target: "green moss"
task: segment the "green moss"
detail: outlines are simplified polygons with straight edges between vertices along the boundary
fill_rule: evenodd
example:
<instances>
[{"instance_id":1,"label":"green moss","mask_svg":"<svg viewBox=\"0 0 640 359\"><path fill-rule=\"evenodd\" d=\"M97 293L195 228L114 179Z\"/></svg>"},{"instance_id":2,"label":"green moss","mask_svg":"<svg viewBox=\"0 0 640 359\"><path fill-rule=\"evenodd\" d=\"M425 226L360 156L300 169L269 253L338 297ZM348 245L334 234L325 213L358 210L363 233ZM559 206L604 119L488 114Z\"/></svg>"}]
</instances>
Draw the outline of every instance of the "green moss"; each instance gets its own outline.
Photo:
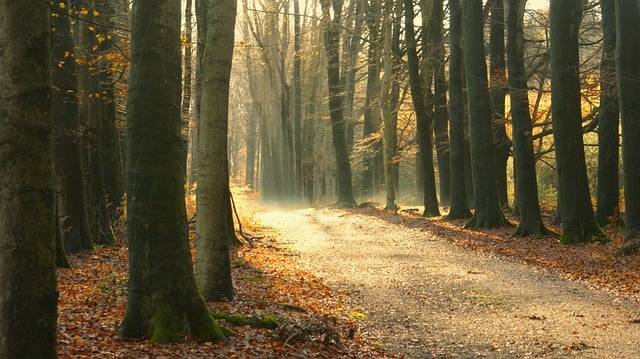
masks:
<instances>
[{"instance_id":1,"label":"green moss","mask_svg":"<svg viewBox=\"0 0 640 359\"><path fill-rule=\"evenodd\" d=\"M592 243L596 242L599 243L605 243L611 241L611 240L600 228L594 220L592 223L588 223L571 227L564 230L560 237L560 243L563 244Z\"/></svg>"},{"instance_id":2,"label":"green moss","mask_svg":"<svg viewBox=\"0 0 640 359\"><path fill-rule=\"evenodd\" d=\"M211 314L213 318L218 319L223 319L232 325L237 326L245 326L247 325L253 328L276 329L282 320L283 319L275 315L271 315L265 314L266 315L255 316L239 314L232 314L224 312L213 312Z\"/></svg>"},{"instance_id":3,"label":"green moss","mask_svg":"<svg viewBox=\"0 0 640 359\"><path fill-rule=\"evenodd\" d=\"M167 304L159 302L156 306L155 313L153 319L153 333L151 338L151 342L165 344L169 343L182 342L182 336L180 332L178 316L175 313Z\"/></svg>"}]
</instances>

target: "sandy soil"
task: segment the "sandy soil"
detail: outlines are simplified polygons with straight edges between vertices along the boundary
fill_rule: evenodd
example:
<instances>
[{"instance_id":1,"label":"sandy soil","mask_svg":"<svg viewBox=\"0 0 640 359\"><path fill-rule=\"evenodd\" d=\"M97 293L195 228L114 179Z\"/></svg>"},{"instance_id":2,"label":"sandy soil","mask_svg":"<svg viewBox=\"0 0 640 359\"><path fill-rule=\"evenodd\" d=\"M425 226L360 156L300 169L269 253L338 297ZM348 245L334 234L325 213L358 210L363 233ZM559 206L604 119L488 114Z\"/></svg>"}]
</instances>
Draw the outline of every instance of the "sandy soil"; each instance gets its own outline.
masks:
<instances>
[{"instance_id":1,"label":"sandy soil","mask_svg":"<svg viewBox=\"0 0 640 359\"><path fill-rule=\"evenodd\" d=\"M390 351L405 354L409 358L514 358L537 357L560 358L640 358L640 304L563 279L545 270L462 249L420 228L409 228L371 216L335 209L282 210L254 207L256 220L279 231L279 241L290 248L309 268L339 293L346 293L345 302L355 310L367 315L359 324L362 336Z\"/></svg>"}]
</instances>

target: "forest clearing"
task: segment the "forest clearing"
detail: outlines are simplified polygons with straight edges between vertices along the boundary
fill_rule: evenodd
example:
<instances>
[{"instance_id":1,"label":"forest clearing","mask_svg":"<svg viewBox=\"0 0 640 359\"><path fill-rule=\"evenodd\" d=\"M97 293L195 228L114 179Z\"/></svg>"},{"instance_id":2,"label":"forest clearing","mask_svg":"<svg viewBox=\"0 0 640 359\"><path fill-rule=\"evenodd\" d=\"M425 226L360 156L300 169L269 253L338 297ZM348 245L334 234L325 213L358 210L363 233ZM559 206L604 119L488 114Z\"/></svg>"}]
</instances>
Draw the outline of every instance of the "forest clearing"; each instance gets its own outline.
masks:
<instances>
[{"instance_id":1,"label":"forest clearing","mask_svg":"<svg viewBox=\"0 0 640 359\"><path fill-rule=\"evenodd\" d=\"M233 301L208 304L210 311L253 316L270 315L278 319L279 329L258 329L221 322L238 333L223 344L203 343L187 338L184 343L167 345L152 344L147 340L129 340L116 338L116 330L124 311L127 278L126 249L123 243L70 257L74 270L60 269L59 358L162 358L431 358L521 358L528 357L635 358L640 340L640 260L636 257L615 257L616 242L621 240L619 233L610 233L615 243L562 246L553 238L512 238L508 230L461 230L458 224L435 219L426 220L409 212L395 214L372 207L352 209L274 209L236 195L240 214L254 244L231 248L235 296Z\"/></svg>"}]
</instances>

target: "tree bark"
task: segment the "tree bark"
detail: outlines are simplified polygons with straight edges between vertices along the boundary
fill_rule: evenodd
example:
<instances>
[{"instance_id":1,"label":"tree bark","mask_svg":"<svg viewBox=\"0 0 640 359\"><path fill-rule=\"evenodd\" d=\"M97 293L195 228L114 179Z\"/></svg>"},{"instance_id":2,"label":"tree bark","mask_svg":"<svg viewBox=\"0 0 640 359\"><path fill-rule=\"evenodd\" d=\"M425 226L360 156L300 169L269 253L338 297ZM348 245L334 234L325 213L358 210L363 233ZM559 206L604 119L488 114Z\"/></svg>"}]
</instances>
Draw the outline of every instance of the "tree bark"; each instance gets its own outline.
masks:
<instances>
[{"instance_id":1,"label":"tree bark","mask_svg":"<svg viewBox=\"0 0 640 359\"><path fill-rule=\"evenodd\" d=\"M510 154L511 142L507 135L506 128L505 101L508 85L506 73L505 54L505 28L503 0L492 0L490 6L491 15L490 19L490 42L489 46L490 58L490 88L493 130L494 152L496 167L496 176L498 187L498 193L501 206L508 208L509 204L507 190L507 162Z\"/></svg>"},{"instance_id":2,"label":"tree bark","mask_svg":"<svg viewBox=\"0 0 640 359\"><path fill-rule=\"evenodd\" d=\"M0 116L0 203L0 358L56 358L56 313L57 297L55 259L55 194L52 149L51 96L50 64L51 58L50 8L48 3L37 0L20 1L0 0Z\"/></svg>"},{"instance_id":3,"label":"tree bark","mask_svg":"<svg viewBox=\"0 0 640 359\"><path fill-rule=\"evenodd\" d=\"M563 232L559 242L566 244L605 240L606 238L595 220L588 185L581 124L582 122L579 71L579 46L578 41L579 27L582 16L583 0L551 0L550 13L550 23L551 45L550 49L553 135L556 148L556 159L558 182L559 207Z\"/></svg>"},{"instance_id":4,"label":"tree bark","mask_svg":"<svg viewBox=\"0 0 640 359\"><path fill-rule=\"evenodd\" d=\"M419 149L420 163L423 181L423 200L425 208L423 215L429 217L440 215L435 186L435 177L433 165L432 124L432 118L428 112L424 99L425 99L423 85L419 76L417 48L414 26L414 21L413 4L411 0L404 0L404 5L406 32L407 51L409 71L409 79L412 96L412 101L416 117Z\"/></svg>"},{"instance_id":5,"label":"tree bark","mask_svg":"<svg viewBox=\"0 0 640 359\"><path fill-rule=\"evenodd\" d=\"M465 137L464 104L462 88L462 52L460 46L461 40L461 21L460 0L450 0L449 3L451 13L450 26L450 41L451 47L449 65L449 86L450 142L449 146L450 154L451 182L451 196L450 209L446 219L459 219L472 217L468 206L465 175Z\"/></svg>"},{"instance_id":6,"label":"tree bark","mask_svg":"<svg viewBox=\"0 0 640 359\"><path fill-rule=\"evenodd\" d=\"M68 55L73 52L74 44L67 9L56 9L51 19L53 30L51 34L52 38L52 113L54 130L54 155L57 197L57 211L62 245L66 253L75 253L93 248L90 234L82 164L80 120L77 96L77 68L75 59Z\"/></svg>"},{"instance_id":7,"label":"tree bark","mask_svg":"<svg viewBox=\"0 0 640 359\"><path fill-rule=\"evenodd\" d=\"M518 201L518 209L520 220L514 235L523 237L532 235L539 236L550 233L543 223L539 206L534 153L533 152L531 116L529 112L528 89L524 66L524 45L523 22L526 0L505 0L505 4L507 20L507 60L509 75L509 87L512 121L512 136L514 144L514 154L516 190Z\"/></svg>"},{"instance_id":8,"label":"tree bark","mask_svg":"<svg viewBox=\"0 0 640 359\"><path fill-rule=\"evenodd\" d=\"M127 136L127 226L129 237L129 280L127 309L118 333L124 337L150 337L153 342L166 343L180 341L189 331L194 337L207 341L217 341L225 339L221 330L211 318L195 283L188 241L188 231L184 195L184 157L180 115L181 79L180 32L180 0L140 0L133 3L132 20L131 67L130 71L127 114L128 131Z\"/></svg>"},{"instance_id":9,"label":"tree bark","mask_svg":"<svg viewBox=\"0 0 640 359\"><path fill-rule=\"evenodd\" d=\"M617 40L616 57L616 69L622 128L622 151L624 176L625 223L626 223L624 243L619 252L623 254L640 253L640 140L640 100L637 96L640 92L640 70L637 65L637 61L640 56L640 39L638 35L640 28L640 5L637 1L619 0L616 4Z\"/></svg>"},{"instance_id":10,"label":"tree bark","mask_svg":"<svg viewBox=\"0 0 640 359\"><path fill-rule=\"evenodd\" d=\"M229 252L229 237L234 227L228 228L231 212L226 207L230 204L227 155L227 141L229 88L234 39L234 32L236 8L234 0L209 0L207 17L208 27L206 37L206 53L202 63L202 97L208 100L201 102L198 158L199 178L197 192L196 247L196 259L195 278L201 293L207 302L233 298L233 288Z\"/></svg>"},{"instance_id":11,"label":"tree bark","mask_svg":"<svg viewBox=\"0 0 640 359\"><path fill-rule=\"evenodd\" d=\"M600 102L598 124L598 176L596 218L599 225L604 226L620 220L619 195L620 191L619 184L619 127L620 123L615 70L616 34L615 0L600 0L602 17L603 39L600 72Z\"/></svg>"},{"instance_id":12,"label":"tree bark","mask_svg":"<svg viewBox=\"0 0 640 359\"><path fill-rule=\"evenodd\" d=\"M471 165L474 189L475 212L470 221L466 224L464 228L491 228L504 226L508 224L503 214L500 203L496 177L496 170L493 143L491 109L484 50L482 16L482 0L463 0L463 52L468 93L467 104L468 102L470 139Z\"/></svg>"},{"instance_id":13,"label":"tree bark","mask_svg":"<svg viewBox=\"0 0 640 359\"><path fill-rule=\"evenodd\" d=\"M342 4L342 0L321 0L325 50L327 58L327 71L329 95L329 101L332 135L332 140L336 157L338 196L337 206L354 206L356 203L353 195L351 167L349 159L349 155L345 135L345 127L343 111L343 90L340 79L340 68L339 51ZM331 10L333 10L333 17L331 17Z\"/></svg>"}]
</instances>

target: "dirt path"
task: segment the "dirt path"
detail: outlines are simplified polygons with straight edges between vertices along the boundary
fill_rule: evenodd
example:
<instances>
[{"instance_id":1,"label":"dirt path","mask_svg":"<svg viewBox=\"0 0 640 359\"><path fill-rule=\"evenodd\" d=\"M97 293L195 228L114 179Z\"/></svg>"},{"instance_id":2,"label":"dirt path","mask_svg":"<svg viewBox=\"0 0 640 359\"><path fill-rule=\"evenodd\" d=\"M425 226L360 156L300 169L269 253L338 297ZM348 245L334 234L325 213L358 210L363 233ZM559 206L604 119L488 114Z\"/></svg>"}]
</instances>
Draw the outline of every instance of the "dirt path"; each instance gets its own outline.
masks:
<instances>
[{"instance_id":1,"label":"dirt path","mask_svg":"<svg viewBox=\"0 0 640 359\"><path fill-rule=\"evenodd\" d=\"M390 351L405 354L410 358L522 358L527 357L640 358L640 307L637 302L631 302L560 278L541 269L463 250L422 230L389 223L375 217L332 209L309 209L286 211L261 208L254 215L263 224L274 228L280 233L279 240L290 248L328 285L348 293L347 304L367 315L359 327L363 330L360 334Z\"/></svg>"}]
</instances>

